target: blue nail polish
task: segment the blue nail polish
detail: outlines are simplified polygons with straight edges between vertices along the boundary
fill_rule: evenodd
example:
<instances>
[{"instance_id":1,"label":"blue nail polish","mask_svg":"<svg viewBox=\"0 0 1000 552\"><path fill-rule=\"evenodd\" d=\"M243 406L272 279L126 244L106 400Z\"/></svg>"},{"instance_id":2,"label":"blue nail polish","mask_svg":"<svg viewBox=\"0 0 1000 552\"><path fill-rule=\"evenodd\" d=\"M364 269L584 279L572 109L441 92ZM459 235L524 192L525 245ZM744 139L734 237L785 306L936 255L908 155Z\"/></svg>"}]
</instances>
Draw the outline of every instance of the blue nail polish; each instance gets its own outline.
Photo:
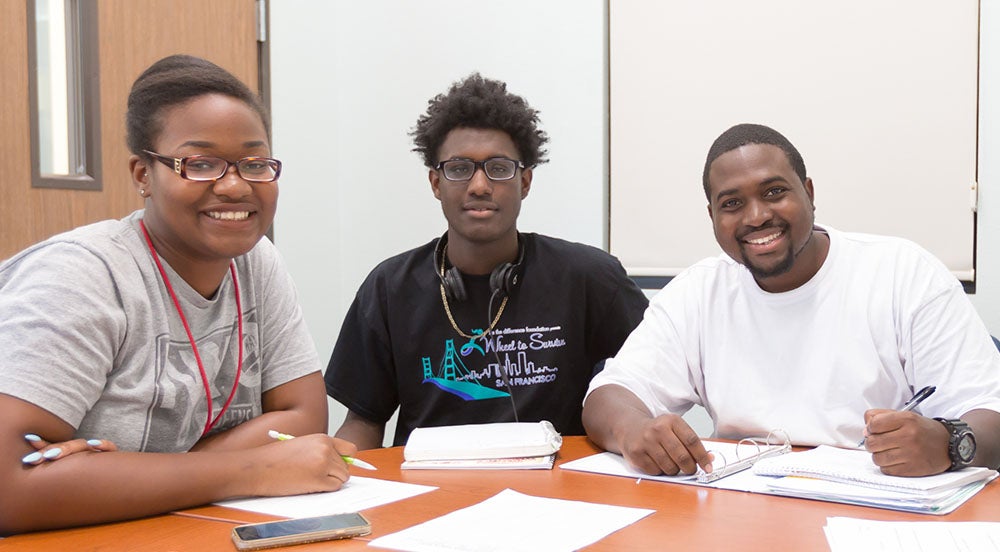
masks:
<instances>
[{"instance_id":1,"label":"blue nail polish","mask_svg":"<svg viewBox=\"0 0 1000 552\"><path fill-rule=\"evenodd\" d=\"M38 435L32 434L25 434L24 437L25 440L31 442L37 442L41 441L41 439Z\"/></svg>"},{"instance_id":2,"label":"blue nail polish","mask_svg":"<svg viewBox=\"0 0 1000 552\"><path fill-rule=\"evenodd\" d=\"M94 447L102 445L102 441L98 439L91 439L87 441L87 445Z\"/></svg>"},{"instance_id":3,"label":"blue nail polish","mask_svg":"<svg viewBox=\"0 0 1000 552\"><path fill-rule=\"evenodd\" d=\"M58 457L62 452L61 448L54 448L45 452L43 455L46 459L52 459Z\"/></svg>"},{"instance_id":4,"label":"blue nail polish","mask_svg":"<svg viewBox=\"0 0 1000 552\"><path fill-rule=\"evenodd\" d=\"M22 458L22 463L29 464L36 462L42 458L42 454L36 451L36 452L31 453Z\"/></svg>"}]
</instances>

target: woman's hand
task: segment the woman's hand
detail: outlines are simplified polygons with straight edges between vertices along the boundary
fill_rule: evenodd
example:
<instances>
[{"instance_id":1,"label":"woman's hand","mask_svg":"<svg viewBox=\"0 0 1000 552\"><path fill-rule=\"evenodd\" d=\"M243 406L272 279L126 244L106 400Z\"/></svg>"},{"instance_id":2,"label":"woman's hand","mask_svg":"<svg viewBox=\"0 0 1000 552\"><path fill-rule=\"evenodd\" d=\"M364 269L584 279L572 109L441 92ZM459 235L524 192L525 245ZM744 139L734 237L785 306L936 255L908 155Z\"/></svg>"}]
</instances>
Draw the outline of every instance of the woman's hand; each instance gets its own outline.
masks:
<instances>
[{"instance_id":1,"label":"woman's hand","mask_svg":"<svg viewBox=\"0 0 1000 552\"><path fill-rule=\"evenodd\" d=\"M352 443L324 434L310 434L283 441L276 441L249 451L255 459L253 463L260 471L256 474L251 473L243 479L250 485L242 494L258 496L277 496L338 490L351 476L343 457L356 455L357 449Z\"/></svg>"},{"instance_id":2,"label":"woman's hand","mask_svg":"<svg viewBox=\"0 0 1000 552\"><path fill-rule=\"evenodd\" d=\"M35 434L25 434L24 439L37 450L21 458L24 465L37 465L49 461L54 461L81 452L99 452L116 451L117 447L112 441L97 439L77 439L56 443L50 443Z\"/></svg>"}]
</instances>

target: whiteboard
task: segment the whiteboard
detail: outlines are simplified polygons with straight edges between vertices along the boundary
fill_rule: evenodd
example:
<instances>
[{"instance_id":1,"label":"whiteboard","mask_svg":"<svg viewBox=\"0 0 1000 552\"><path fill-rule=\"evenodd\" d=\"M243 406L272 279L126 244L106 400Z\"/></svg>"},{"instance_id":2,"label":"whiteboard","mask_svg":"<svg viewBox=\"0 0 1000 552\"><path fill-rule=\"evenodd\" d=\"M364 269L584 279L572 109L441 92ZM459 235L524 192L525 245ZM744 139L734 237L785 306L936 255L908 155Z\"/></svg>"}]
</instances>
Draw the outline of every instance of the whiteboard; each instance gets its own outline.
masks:
<instances>
[{"instance_id":1,"label":"whiteboard","mask_svg":"<svg viewBox=\"0 0 1000 552\"><path fill-rule=\"evenodd\" d=\"M671 276L704 257L718 255L700 179L708 147L722 131L742 121L769 125L785 135L800 150L816 189L816 220L841 230L903 236L925 246L963 280L973 280L974 200L977 159L978 53L978 2L971 0L840 0L836 2L803 2L796 0L720 0L657 2L638 0L614 0L609 7L610 136L609 246L633 276Z\"/></svg>"}]
</instances>

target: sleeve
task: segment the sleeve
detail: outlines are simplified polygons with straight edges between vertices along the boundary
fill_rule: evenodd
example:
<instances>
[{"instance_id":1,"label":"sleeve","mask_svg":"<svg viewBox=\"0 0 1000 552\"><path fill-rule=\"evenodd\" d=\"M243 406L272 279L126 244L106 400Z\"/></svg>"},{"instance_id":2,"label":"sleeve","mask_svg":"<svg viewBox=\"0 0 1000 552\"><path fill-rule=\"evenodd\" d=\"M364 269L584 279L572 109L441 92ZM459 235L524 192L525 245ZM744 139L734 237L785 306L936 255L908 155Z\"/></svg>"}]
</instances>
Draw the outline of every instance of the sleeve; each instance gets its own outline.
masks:
<instances>
[{"instance_id":1,"label":"sleeve","mask_svg":"<svg viewBox=\"0 0 1000 552\"><path fill-rule=\"evenodd\" d=\"M68 243L52 243L17 257L1 268L0 276L0 392L19 398L45 409L77 428L85 414L100 397L126 333L127 320L122 305L122 296L106 263L86 248Z\"/></svg>"},{"instance_id":2,"label":"sleeve","mask_svg":"<svg viewBox=\"0 0 1000 552\"><path fill-rule=\"evenodd\" d=\"M627 274L618 260L609 256L588 290L588 295L597 299L596 308L588 309L588 327L587 352L592 366L598 366L598 371L606 359L616 354L629 335L641 321L648 302L644 293Z\"/></svg>"},{"instance_id":3,"label":"sleeve","mask_svg":"<svg viewBox=\"0 0 1000 552\"><path fill-rule=\"evenodd\" d=\"M328 395L355 413L373 422L384 423L392 416L399 403L395 366L383 305L385 294L378 291L377 277L373 273L360 288L344 320L324 377Z\"/></svg>"},{"instance_id":4,"label":"sleeve","mask_svg":"<svg viewBox=\"0 0 1000 552\"><path fill-rule=\"evenodd\" d=\"M689 319L691 306L683 305L688 292L682 289L684 279L679 276L653 298L638 325L629 335L615 356L607 360L604 370L595 376L588 389L587 396L599 387L611 384L620 385L636 395L654 416L668 413L682 414L701 401L698 394L703 386L697 360L689 360L689 356L698 354L698 337L696 332L690 332L685 328L698 328L697 322Z\"/></svg>"},{"instance_id":5,"label":"sleeve","mask_svg":"<svg viewBox=\"0 0 1000 552\"><path fill-rule=\"evenodd\" d=\"M320 370L321 366L314 342L308 330L293 281L276 248L266 239L261 241L259 249L261 256L261 274L256 284L260 299L260 309L259 323L261 327L261 392L265 392L290 381Z\"/></svg>"},{"instance_id":6,"label":"sleeve","mask_svg":"<svg viewBox=\"0 0 1000 552\"><path fill-rule=\"evenodd\" d=\"M921 414L931 417L957 418L973 409L987 409L1000 412L1000 355L985 326L961 287L950 274L945 272L944 276L949 279L946 288L916 309L908 326L909 339L904 341L904 353L909 352L910 362L906 363L908 380L914 383L914 390L930 384L938 389L917 409Z\"/></svg>"}]
</instances>

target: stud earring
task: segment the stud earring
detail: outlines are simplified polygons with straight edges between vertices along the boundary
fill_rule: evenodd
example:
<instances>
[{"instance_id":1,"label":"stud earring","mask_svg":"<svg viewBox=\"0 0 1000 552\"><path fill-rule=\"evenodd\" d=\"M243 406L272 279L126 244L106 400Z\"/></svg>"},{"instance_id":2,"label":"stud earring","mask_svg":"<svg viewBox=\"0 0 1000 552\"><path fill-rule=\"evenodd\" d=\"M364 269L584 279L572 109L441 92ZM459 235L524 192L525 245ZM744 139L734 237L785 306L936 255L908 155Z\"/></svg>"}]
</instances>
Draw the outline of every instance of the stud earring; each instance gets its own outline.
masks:
<instances>
[{"instance_id":1,"label":"stud earring","mask_svg":"<svg viewBox=\"0 0 1000 552\"><path fill-rule=\"evenodd\" d=\"M144 189L139 189L139 191L138 191L140 196L145 197L146 193L146 190Z\"/></svg>"}]
</instances>

